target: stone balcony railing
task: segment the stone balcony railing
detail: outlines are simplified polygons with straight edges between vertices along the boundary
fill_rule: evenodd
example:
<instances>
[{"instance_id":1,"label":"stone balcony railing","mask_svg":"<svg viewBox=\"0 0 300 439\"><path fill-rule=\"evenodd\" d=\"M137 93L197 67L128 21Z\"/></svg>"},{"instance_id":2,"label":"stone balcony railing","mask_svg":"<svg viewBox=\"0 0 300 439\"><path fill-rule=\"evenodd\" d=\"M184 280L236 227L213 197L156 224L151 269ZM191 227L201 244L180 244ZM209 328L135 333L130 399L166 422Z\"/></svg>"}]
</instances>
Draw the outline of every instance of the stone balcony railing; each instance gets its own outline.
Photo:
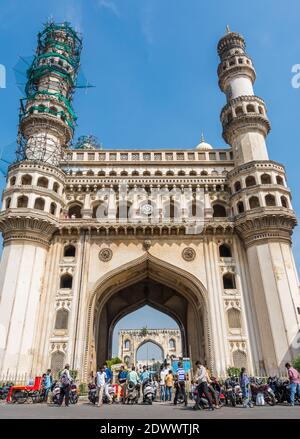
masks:
<instances>
[{"instance_id":1,"label":"stone balcony railing","mask_svg":"<svg viewBox=\"0 0 300 439\"><path fill-rule=\"evenodd\" d=\"M140 150L109 150L105 151L101 150L65 150L65 161L71 163L94 162L106 164L131 162L135 164L146 163L177 162L210 161L233 161L232 151L225 149L213 149L215 150L207 151L179 150L178 151L166 150L151 151L147 150L142 151ZM64 162L62 162L62 166L64 166Z\"/></svg>"}]
</instances>

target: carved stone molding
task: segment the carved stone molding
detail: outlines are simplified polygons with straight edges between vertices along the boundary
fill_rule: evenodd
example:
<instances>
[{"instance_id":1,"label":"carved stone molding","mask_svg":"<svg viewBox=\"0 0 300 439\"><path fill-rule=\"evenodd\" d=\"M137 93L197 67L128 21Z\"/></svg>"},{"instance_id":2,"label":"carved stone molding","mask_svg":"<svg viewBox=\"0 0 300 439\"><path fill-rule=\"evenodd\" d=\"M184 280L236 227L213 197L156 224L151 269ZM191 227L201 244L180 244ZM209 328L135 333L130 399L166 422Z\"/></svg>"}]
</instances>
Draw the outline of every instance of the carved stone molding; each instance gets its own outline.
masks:
<instances>
[{"instance_id":1,"label":"carved stone molding","mask_svg":"<svg viewBox=\"0 0 300 439\"><path fill-rule=\"evenodd\" d=\"M0 229L3 234L4 244L10 241L16 240L27 241L32 241L48 246L53 235L57 228L57 221L51 216L43 212L39 213L30 213L27 208L23 211L19 208L18 213L4 212L0 214Z\"/></svg>"},{"instance_id":2,"label":"carved stone molding","mask_svg":"<svg viewBox=\"0 0 300 439\"><path fill-rule=\"evenodd\" d=\"M293 228L296 226L297 222L294 212L283 208L269 207L271 208L259 208L249 212L244 213L238 216L236 220L236 228L237 232L244 241L246 247L253 245L257 242L274 240L278 241L282 240L291 243L291 236Z\"/></svg>"},{"instance_id":3,"label":"carved stone molding","mask_svg":"<svg viewBox=\"0 0 300 439\"><path fill-rule=\"evenodd\" d=\"M146 251L148 251L150 249L151 245L151 240L147 240L149 239L145 240L144 241L143 246Z\"/></svg>"},{"instance_id":4,"label":"carved stone molding","mask_svg":"<svg viewBox=\"0 0 300 439\"><path fill-rule=\"evenodd\" d=\"M187 261L190 262L194 260L196 256L196 253L194 249L190 247L186 247L182 252L182 258Z\"/></svg>"},{"instance_id":5,"label":"carved stone molding","mask_svg":"<svg viewBox=\"0 0 300 439\"><path fill-rule=\"evenodd\" d=\"M113 255L113 253L111 249L107 247L102 249L101 249L99 253L99 259L103 262L107 262L111 260Z\"/></svg>"}]
</instances>

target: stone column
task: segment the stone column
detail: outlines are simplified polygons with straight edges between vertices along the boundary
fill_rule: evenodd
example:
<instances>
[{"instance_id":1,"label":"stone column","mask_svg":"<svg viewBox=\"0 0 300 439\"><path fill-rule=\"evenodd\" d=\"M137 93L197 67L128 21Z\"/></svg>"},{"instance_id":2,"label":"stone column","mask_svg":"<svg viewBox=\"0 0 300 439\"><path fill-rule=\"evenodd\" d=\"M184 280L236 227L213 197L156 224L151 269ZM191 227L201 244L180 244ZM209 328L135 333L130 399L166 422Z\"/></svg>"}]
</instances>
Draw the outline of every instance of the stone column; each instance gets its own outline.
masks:
<instances>
[{"instance_id":1,"label":"stone column","mask_svg":"<svg viewBox=\"0 0 300 439\"><path fill-rule=\"evenodd\" d=\"M1 261L0 272L0 371L9 375L33 374L33 359L35 352L34 342L35 338L35 332L38 320L38 311L46 259L50 237L54 229L54 224L48 223L44 220L40 222L38 217L32 218L20 218L14 217L6 218L2 215L0 223L4 238L4 248Z\"/></svg>"},{"instance_id":2,"label":"stone column","mask_svg":"<svg viewBox=\"0 0 300 439\"><path fill-rule=\"evenodd\" d=\"M250 217L238 223L238 230L242 235L245 243L252 288L251 293L253 298L254 308L253 312L257 317L264 364L267 374L276 374L283 371L285 362L290 361L300 352L300 346L295 342L300 329L300 317L299 313L300 305L299 283L291 249L290 236L290 230L294 224L294 216L290 215L273 217L263 216L261 218L255 217L255 227Z\"/></svg>"}]
</instances>

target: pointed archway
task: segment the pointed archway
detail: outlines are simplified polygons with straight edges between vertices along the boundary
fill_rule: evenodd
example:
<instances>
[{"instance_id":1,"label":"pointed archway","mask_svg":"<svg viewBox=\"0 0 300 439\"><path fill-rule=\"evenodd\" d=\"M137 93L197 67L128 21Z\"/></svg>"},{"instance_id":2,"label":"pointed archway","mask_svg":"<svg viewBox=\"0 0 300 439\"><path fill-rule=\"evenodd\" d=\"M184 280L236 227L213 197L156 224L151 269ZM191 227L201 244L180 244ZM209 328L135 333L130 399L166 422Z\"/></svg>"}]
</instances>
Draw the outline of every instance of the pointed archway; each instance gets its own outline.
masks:
<instances>
[{"instance_id":1,"label":"pointed archway","mask_svg":"<svg viewBox=\"0 0 300 439\"><path fill-rule=\"evenodd\" d=\"M168 314L176 320L182 332L182 349L183 355L191 357L193 361L199 359L205 362L213 369L214 362L212 356L210 327L206 291L202 283L193 275L184 270L157 258L149 254L145 254L140 258L123 265L103 276L96 284L91 292L88 309L85 368L85 376L96 369L97 364L103 363L111 354L112 333L116 322L127 314L147 304L159 310Z\"/></svg>"}]
</instances>

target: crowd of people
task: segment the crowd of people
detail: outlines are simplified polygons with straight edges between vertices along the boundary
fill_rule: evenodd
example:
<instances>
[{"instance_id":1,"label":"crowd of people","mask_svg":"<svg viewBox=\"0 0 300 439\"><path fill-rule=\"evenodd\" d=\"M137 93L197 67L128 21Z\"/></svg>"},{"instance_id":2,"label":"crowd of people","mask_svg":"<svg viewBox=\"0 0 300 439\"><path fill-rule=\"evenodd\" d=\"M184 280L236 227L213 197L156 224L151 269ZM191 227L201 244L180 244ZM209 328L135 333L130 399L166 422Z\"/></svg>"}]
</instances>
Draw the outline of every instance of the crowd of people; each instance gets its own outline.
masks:
<instances>
[{"instance_id":1,"label":"crowd of people","mask_svg":"<svg viewBox=\"0 0 300 439\"><path fill-rule=\"evenodd\" d=\"M125 404L126 400L127 390L128 383L132 383L138 390L139 397L144 386L150 379L155 389L155 395L154 400L162 402L168 402L177 405L179 396L186 407L188 403L188 390L196 389L197 398L195 402L194 409L200 408L199 407L201 397L206 398L209 411L219 407L218 393L211 384L212 380L208 368L199 361L194 364L196 371L192 377L184 370L182 362L178 362L176 369L172 370L170 364L166 362L161 366L160 371L155 373L151 372L147 366L143 366L142 370L138 372L134 366L126 370L124 365L121 365L116 379L116 384L118 384L118 391L116 397L116 401ZM110 405L113 401L108 389L113 382L113 373L107 363L99 367L94 379L97 391L98 406L102 406L104 396ZM59 379L60 392L58 405L61 406L65 401L65 406L69 406L69 394L72 381L68 364L66 364L64 369L61 371ZM294 406L296 394L300 400L300 373L288 363L285 366L287 370L290 383L290 400L289 405ZM243 408L253 407L250 386L250 378L245 368L242 368L239 377L239 384L241 388L243 399ZM53 379L50 368L42 377L43 400L47 401L49 397L49 393L53 385Z\"/></svg>"}]
</instances>

